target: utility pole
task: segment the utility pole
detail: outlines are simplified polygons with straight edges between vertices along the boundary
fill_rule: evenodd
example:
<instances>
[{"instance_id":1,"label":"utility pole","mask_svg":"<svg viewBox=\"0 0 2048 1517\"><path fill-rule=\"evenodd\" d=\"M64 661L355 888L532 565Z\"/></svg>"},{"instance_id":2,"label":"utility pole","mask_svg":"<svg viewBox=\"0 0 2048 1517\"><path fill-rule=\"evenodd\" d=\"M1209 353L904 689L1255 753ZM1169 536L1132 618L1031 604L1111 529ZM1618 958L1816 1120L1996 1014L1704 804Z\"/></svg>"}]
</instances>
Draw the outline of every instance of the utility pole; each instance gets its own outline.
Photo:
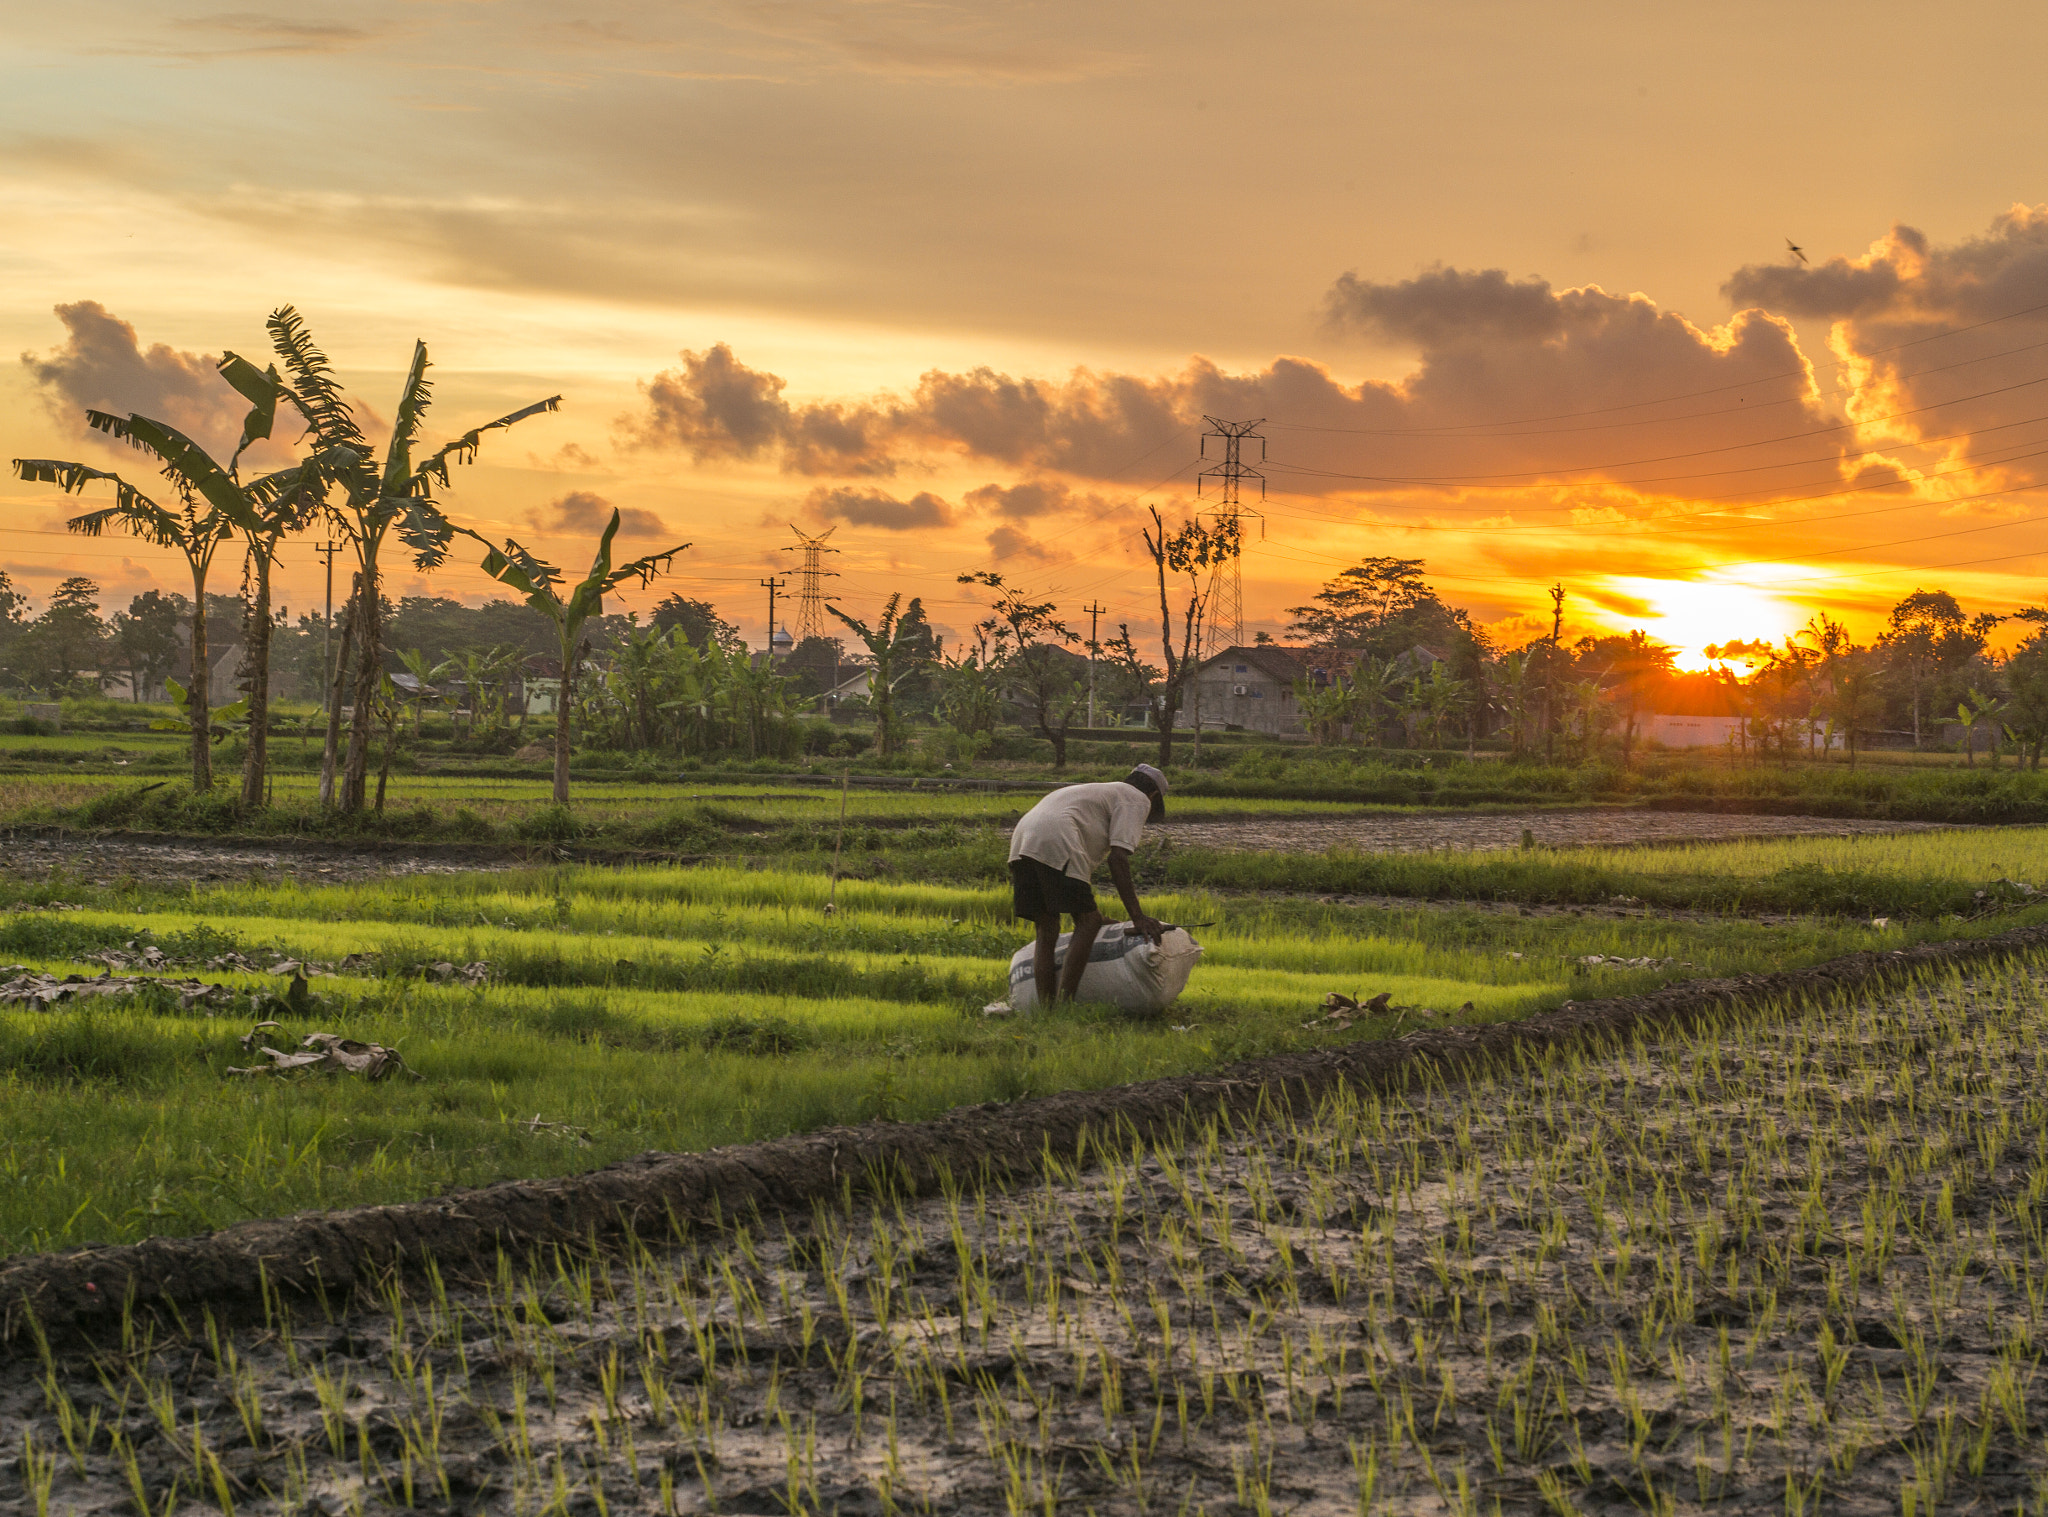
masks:
<instances>
[{"instance_id":1,"label":"utility pole","mask_svg":"<svg viewBox=\"0 0 2048 1517\"><path fill-rule=\"evenodd\" d=\"M332 595L334 557L344 545L330 540L315 547L314 551L325 558L326 604L324 627L322 696L321 710L324 715L331 696L334 674L332 663Z\"/></svg>"},{"instance_id":2,"label":"utility pole","mask_svg":"<svg viewBox=\"0 0 2048 1517\"><path fill-rule=\"evenodd\" d=\"M1108 610L1098 602L1083 608L1091 617L1091 631L1088 645L1089 661L1088 727L1093 730L1096 723L1096 666L1098 646L1098 618Z\"/></svg>"},{"instance_id":3,"label":"utility pole","mask_svg":"<svg viewBox=\"0 0 2048 1517\"><path fill-rule=\"evenodd\" d=\"M773 639L776 625L775 618L775 605L778 592L788 581L771 576L756 583L768 591L768 625L765 653L772 665Z\"/></svg>"},{"instance_id":4,"label":"utility pole","mask_svg":"<svg viewBox=\"0 0 2048 1517\"><path fill-rule=\"evenodd\" d=\"M1248 516L1260 520L1263 538L1263 514L1240 504L1240 486L1246 479L1258 482L1260 502L1265 500L1265 476L1242 461L1242 444L1250 440L1259 444L1259 462L1264 463L1266 440L1255 430L1265 418L1242 422L1231 422L1205 415L1213 430L1202 435L1202 458L1207 461L1206 443L1213 438L1222 442L1222 461L1200 471L1197 481L1199 496L1207 479L1217 479L1221 493L1213 513L1219 529L1227 523L1235 538L1229 561L1219 569L1215 588L1220 594L1214 621L1228 633L1233 646L1245 643L1241 568L1243 519Z\"/></svg>"},{"instance_id":5,"label":"utility pole","mask_svg":"<svg viewBox=\"0 0 2048 1517\"><path fill-rule=\"evenodd\" d=\"M836 553L841 551L825 546L826 541L836 530L836 526L815 538L792 525L791 529L798 539L798 544L783 548L787 552L801 552L803 556L799 573L799 615L795 638L798 645L809 639L825 637L824 608L821 580L825 577L838 577L837 572L821 569L821 554L828 552Z\"/></svg>"}]
</instances>

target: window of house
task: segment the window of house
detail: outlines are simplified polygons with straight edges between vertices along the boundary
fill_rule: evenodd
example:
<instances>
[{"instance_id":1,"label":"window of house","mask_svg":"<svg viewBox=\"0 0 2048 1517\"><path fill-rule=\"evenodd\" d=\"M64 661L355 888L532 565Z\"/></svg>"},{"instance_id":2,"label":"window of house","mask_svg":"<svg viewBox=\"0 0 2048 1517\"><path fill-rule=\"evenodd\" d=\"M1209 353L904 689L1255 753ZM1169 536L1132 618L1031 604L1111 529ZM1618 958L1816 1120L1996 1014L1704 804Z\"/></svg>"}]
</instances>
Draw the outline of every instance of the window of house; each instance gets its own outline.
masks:
<instances>
[{"instance_id":1,"label":"window of house","mask_svg":"<svg viewBox=\"0 0 2048 1517\"><path fill-rule=\"evenodd\" d=\"M1234 666L1234 673L1243 674L1248 672L1248 666L1241 663Z\"/></svg>"}]
</instances>

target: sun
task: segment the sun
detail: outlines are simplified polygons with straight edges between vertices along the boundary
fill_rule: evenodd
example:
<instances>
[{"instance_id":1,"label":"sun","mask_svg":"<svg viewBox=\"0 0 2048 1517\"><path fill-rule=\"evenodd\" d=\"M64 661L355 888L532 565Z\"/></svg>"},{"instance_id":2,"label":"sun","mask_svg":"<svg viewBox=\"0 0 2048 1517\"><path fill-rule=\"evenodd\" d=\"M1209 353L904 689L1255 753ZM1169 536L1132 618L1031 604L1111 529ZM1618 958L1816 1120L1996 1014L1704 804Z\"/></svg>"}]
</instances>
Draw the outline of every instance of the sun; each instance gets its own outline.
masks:
<instances>
[{"instance_id":1,"label":"sun","mask_svg":"<svg viewBox=\"0 0 2048 1517\"><path fill-rule=\"evenodd\" d=\"M1643 610L1630 616L1602 609L1601 618L1615 622L1615 630L1642 629L1654 639L1677 650L1676 667L1694 672L1712 667L1703 650L1708 646L1739 638L1778 641L1804 624L1807 610L1759 585L1699 580L1672 580L1614 576L1604 582L1616 597L1640 604Z\"/></svg>"}]
</instances>

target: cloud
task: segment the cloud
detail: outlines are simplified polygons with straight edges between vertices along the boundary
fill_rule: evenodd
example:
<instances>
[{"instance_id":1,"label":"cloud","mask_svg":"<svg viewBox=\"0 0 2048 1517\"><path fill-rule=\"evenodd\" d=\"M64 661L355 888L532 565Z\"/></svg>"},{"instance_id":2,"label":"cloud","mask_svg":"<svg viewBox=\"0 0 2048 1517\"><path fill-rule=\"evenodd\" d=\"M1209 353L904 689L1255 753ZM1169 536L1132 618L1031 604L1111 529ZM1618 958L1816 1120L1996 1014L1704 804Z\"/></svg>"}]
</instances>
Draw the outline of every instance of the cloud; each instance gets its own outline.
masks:
<instances>
[{"instance_id":1,"label":"cloud","mask_svg":"<svg viewBox=\"0 0 2048 1517\"><path fill-rule=\"evenodd\" d=\"M578 443L571 441L561 445L552 455L543 455L529 451L526 455L528 465L534 469L549 472L599 472L603 467L602 460Z\"/></svg>"},{"instance_id":2,"label":"cloud","mask_svg":"<svg viewBox=\"0 0 2048 1517\"><path fill-rule=\"evenodd\" d=\"M739 362L728 345L720 343L703 352L683 351L681 368L664 371L640 386L647 403L641 412L620 417L619 430L628 446L683 448L699 461L724 458L749 459L777 449L787 470L798 473L855 475L893 472L894 462L875 453L871 433L880 431L880 419L869 408L826 405L792 406L781 397L787 381Z\"/></svg>"},{"instance_id":3,"label":"cloud","mask_svg":"<svg viewBox=\"0 0 2048 1517\"><path fill-rule=\"evenodd\" d=\"M1512 281L1502 269L1464 271L1440 265L1411 280L1380 284L1349 273L1340 276L1325 297L1325 321L1332 328L1425 347L1486 340L1529 341L1549 339L1563 331L1568 307L1542 278Z\"/></svg>"},{"instance_id":4,"label":"cloud","mask_svg":"<svg viewBox=\"0 0 2048 1517\"><path fill-rule=\"evenodd\" d=\"M66 426L84 427L78 411L89 408L144 415L168 423L210 448L236 442L248 403L220 378L211 359L156 343L143 350L133 325L110 314L98 301L81 301L54 307L68 335L63 344L42 357L24 352L20 360L52 411Z\"/></svg>"},{"instance_id":5,"label":"cloud","mask_svg":"<svg viewBox=\"0 0 2048 1517\"><path fill-rule=\"evenodd\" d=\"M1901 284L1900 269L1892 254L1910 249L1925 250L1925 238L1912 228L1898 227L1864 258L1852 260L1837 256L1813 265L1791 263L1744 265L1722 286L1723 292L1734 304L1756 306L1793 316L1834 319L1884 307L1897 297Z\"/></svg>"},{"instance_id":6,"label":"cloud","mask_svg":"<svg viewBox=\"0 0 2048 1517\"><path fill-rule=\"evenodd\" d=\"M1013 526L1005 524L998 526L987 535L986 541L992 558L997 561L1020 558L1040 562L1053 562L1065 560L1071 555L1051 549L1035 541L1023 531Z\"/></svg>"},{"instance_id":7,"label":"cloud","mask_svg":"<svg viewBox=\"0 0 2048 1517\"><path fill-rule=\"evenodd\" d=\"M1725 287L1733 299L1768 300L1794 313L1832 321L1831 340L1856 388L1846 408L1862 425L1863 443L1923 447L1923 487L1937 495L1967 494L2048 476L2037 457L2044 443L2039 423L2048 408L2048 385L2042 382L2039 347L2048 336L2048 206L2015 205L1995 218L1983 234L1940 245L1910 226L1896 225L1857 259L1832 258L1808 268L1750 266L1738 271Z\"/></svg>"},{"instance_id":8,"label":"cloud","mask_svg":"<svg viewBox=\"0 0 2048 1517\"><path fill-rule=\"evenodd\" d=\"M251 11L236 11L173 19L169 24L174 30L206 37L213 44L204 48L206 56L291 55L340 52L372 40L375 33L365 28L333 22L306 20Z\"/></svg>"},{"instance_id":9,"label":"cloud","mask_svg":"<svg viewBox=\"0 0 2048 1517\"><path fill-rule=\"evenodd\" d=\"M806 501L807 508L820 518L895 531L948 526L954 517L946 502L926 491L904 501L874 489L822 487L811 492Z\"/></svg>"},{"instance_id":10,"label":"cloud","mask_svg":"<svg viewBox=\"0 0 2048 1517\"><path fill-rule=\"evenodd\" d=\"M800 5L781 0L750 0L724 8L726 23L772 39L794 53L841 68L890 77L971 84L1071 83L1126 69L1131 60L1109 52L1083 48L1004 9L931 0L894 3L890 0L806 0Z\"/></svg>"},{"instance_id":11,"label":"cloud","mask_svg":"<svg viewBox=\"0 0 2048 1517\"><path fill-rule=\"evenodd\" d=\"M526 519L535 531L552 536L600 536L608 523L613 506L609 500L593 492L579 490L567 493L542 508L528 511ZM641 508L620 507L620 535L630 537L661 536L667 529L661 518L652 512Z\"/></svg>"},{"instance_id":12,"label":"cloud","mask_svg":"<svg viewBox=\"0 0 2048 1517\"><path fill-rule=\"evenodd\" d=\"M1005 465L1025 480L970 499L979 508L1015 518L1064 507L1041 481L1060 476L1131 485L1134 468L1192 462L1208 417L1271 418L1272 485L1298 495L1516 491L1554 482L1630 484L1678 494L1695 485L1735 495L1836 481L1841 449L1790 326L1764 312L1741 312L1722 328L1704 329L1638 295L1615 296L1593 287L1561 291L1493 271L1441 271L1384 286L1348 274L1333 288L1332 301L1423 344L1415 368L1401 380L1346 383L1322 364L1281 356L1257 371L1233 373L1197 356L1176 373L1144 375L1076 369L1064 378L1015 377L987 367L925 373L908 395L885 394L827 404L790 405L782 377L749 368L721 345L644 384L648 403L620 426L639 445L686 448L700 456L760 457L794 473L874 476L972 461Z\"/></svg>"},{"instance_id":13,"label":"cloud","mask_svg":"<svg viewBox=\"0 0 2048 1517\"><path fill-rule=\"evenodd\" d=\"M1106 503L1095 495L1078 495L1062 481L1042 478L1030 478L1008 486L992 483L969 490L963 497L964 503L987 513L1017 520L1062 513L1076 509L1101 509Z\"/></svg>"}]
</instances>

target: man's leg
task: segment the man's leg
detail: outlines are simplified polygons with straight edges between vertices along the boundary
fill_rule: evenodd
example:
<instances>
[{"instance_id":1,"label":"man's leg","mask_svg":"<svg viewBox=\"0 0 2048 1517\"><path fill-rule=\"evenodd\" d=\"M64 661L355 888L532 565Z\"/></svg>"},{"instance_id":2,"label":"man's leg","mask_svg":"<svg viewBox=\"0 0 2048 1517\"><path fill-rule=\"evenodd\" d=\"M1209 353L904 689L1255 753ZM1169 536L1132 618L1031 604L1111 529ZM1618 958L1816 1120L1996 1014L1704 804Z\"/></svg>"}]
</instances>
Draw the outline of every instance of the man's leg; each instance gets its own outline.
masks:
<instances>
[{"instance_id":1,"label":"man's leg","mask_svg":"<svg viewBox=\"0 0 2048 1517\"><path fill-rule=\"evenodd\" d=\"M1037 1000L1040 1007L1050 1006L1056 998L1057 977L1056 956L1060 917L1056 912L1050 915L1034 918L1036 936L1034 958L1034 978Z\"/></svg>"},{"instance_id":2,"label":"man's leg","mask_svg":"<svg viewBox=\"0 0 2048 1517\"><path fill-rule=\"evenodd\" d=\"M1105 921L1099 910L1076 915L1060 979L1060 994L1063 999L1072 1000L1076 998L1080 981L1088 963L1093 943ZM1052 955L1049 949L1041 949L1041 963L1050 965Z\"/></svg>"}]
</instances>

